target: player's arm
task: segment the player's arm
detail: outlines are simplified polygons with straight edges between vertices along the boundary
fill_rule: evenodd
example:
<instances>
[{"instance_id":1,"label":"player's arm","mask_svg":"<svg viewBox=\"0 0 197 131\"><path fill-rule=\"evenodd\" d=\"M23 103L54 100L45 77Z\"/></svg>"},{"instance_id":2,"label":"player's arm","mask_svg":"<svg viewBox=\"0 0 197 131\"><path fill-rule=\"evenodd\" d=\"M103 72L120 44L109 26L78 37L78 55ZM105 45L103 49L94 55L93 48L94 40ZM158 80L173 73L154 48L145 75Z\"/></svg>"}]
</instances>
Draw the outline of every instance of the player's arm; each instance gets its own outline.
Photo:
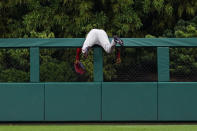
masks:
<instances>
[{"instance_id":1,"label":"player's arm","mask_svg":"<svg viewBox=\"0 0 197 131\"><path fill-rule=\"evenodd\" d=\"M116 61L117 64L120 64L121 62L121 53L120 48L117 48Z\"/></svg>"},{"instance_id":2,"label":"player's arm","mask_svg":"<svg viewBox=\"0 0 197 131\"><path fill-rule=\"evenodd\" d=\"M75 63L77 63L75 64L79 63L80 60L81 48L77 48L76 55Z\"/></svg>"}]
</instances>

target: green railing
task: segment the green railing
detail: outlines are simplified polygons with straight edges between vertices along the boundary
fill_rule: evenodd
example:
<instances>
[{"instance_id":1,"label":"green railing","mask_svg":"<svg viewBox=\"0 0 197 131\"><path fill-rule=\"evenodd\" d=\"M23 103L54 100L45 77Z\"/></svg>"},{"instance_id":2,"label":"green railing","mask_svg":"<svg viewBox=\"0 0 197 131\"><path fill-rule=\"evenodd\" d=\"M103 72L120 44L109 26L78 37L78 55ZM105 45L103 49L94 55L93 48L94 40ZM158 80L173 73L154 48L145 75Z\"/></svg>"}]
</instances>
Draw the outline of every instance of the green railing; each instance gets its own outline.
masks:
<instances>
[{"instance_id":1,"label":"green railing","mask_svg":"<svg viewBox=\"0 0 197 131\"><path fill-rule=\"evenodd\" d=\"M0 48L30 48L30 82L26 83L0 83L0 121L197 121L197 106L196 102L197 96L197 82L170 82L169 65L169 47L197 47L197 38L156 38L152 39L146 38L123 38L126 47L157 47L157 58L158 82L103 82L103 60L102 49L99 47L94 47L94 82L40 82L39 47L63 47L74 48L82 46L84 39L82 38L36 39L16 39L0 39Z\"/></svg>"}]
</instances>

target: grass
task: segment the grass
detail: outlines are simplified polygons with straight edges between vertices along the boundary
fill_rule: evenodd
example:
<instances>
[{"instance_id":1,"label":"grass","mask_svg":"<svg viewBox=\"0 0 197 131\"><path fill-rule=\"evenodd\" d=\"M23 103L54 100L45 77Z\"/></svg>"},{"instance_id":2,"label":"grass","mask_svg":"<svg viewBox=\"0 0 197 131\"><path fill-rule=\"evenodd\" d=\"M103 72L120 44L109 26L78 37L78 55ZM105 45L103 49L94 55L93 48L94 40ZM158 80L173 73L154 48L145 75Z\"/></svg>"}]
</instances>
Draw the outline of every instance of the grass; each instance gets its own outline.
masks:
<instances>
[{"instance_id":1,"label":"grass","mask_svg":"<svg viewBox=\"0 0 197 131\"><path fill-rule=\"evenodd\" d=\"M62 125L58 125L50 124L46 125L39 124L41 125L15 125L9 124L11 125L0 125L0 131L197 131L197 125Z\"/></svg>"}]
</instances>

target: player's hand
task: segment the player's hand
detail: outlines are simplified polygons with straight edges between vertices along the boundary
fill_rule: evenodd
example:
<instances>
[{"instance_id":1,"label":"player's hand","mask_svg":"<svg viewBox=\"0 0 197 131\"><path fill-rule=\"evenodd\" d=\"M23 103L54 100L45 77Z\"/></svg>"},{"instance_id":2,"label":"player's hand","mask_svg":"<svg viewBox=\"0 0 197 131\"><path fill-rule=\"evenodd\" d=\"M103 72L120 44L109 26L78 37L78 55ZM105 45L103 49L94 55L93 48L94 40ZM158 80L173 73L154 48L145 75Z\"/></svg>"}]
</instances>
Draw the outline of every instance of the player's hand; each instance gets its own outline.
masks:
<instances>
[{"instance_id":1,"label":"player's hand","mask_svg":"<svg viewBox=\"0 0 197 131\"><path fill-rule=\"evenodd\" d=\"M121 58L117 58L116 60L116 64L120 64L121 62Z\"/></svg>"},{"instance_id":2,"label":"player's hand","mask_svg":"<svg viewBox=\"0 0 197 131\"><path fill-rule=\"evenodd\" d=\"M76 61L73 63L78 64L81 62L79 60L74 60Z\"/></svg>"}]
</instances>

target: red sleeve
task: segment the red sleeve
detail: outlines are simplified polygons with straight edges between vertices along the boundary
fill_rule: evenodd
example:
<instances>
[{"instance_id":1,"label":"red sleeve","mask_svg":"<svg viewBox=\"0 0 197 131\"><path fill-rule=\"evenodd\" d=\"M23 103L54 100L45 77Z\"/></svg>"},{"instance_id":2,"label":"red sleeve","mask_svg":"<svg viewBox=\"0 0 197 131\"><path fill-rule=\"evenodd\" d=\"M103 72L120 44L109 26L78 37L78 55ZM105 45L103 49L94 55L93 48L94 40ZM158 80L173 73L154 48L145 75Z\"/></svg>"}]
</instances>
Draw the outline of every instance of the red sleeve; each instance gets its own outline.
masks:
<instances>
[{"instance_id":1,"label":"red sleeve","mask_svg":"<svg viewBox=\"0 0 197 131\"><path fill-rule=\"evenodd\" d=\"M76 60L80 60L81 48L77 48L76 55Z\"/></svg>"},{"instance_id":2,"label":"red sleeve","mask_svg":"<svg viewBox=\"0 0 197 131\"><path fill-rule=\"evenodd\" d=\"M120 49L116 49L118 50L117 53L117 59L120 59Z\"/></svg>"}]
</instances>

